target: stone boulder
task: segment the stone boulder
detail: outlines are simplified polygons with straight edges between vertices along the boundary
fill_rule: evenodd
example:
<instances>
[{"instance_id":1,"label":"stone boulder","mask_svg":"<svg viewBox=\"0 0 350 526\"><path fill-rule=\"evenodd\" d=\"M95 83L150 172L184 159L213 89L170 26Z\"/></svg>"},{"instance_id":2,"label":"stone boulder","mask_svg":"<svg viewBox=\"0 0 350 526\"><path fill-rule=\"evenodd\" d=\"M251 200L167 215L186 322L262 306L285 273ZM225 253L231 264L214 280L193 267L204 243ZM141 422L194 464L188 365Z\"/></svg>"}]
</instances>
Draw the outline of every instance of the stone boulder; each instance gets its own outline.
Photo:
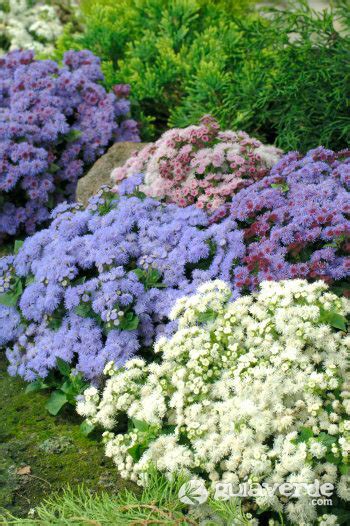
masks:
<instances>
[{"instance_id":1,"label":"stone boulder","mask_svg":"<svg viewBox=\"0 0 350 526\"><path fill-rule=\"evenodd\" d=\"M123 165L126 161L135 151L139 151L147 145L147 143L123 142L119 142L110 147L107 152L103 156L99 158L85 176L78 180L76 200L82 203L86 206L89 198L97 193L100 187L105 184L111 184L110 174L113 168Z\"/></svg>"}]
</instances>

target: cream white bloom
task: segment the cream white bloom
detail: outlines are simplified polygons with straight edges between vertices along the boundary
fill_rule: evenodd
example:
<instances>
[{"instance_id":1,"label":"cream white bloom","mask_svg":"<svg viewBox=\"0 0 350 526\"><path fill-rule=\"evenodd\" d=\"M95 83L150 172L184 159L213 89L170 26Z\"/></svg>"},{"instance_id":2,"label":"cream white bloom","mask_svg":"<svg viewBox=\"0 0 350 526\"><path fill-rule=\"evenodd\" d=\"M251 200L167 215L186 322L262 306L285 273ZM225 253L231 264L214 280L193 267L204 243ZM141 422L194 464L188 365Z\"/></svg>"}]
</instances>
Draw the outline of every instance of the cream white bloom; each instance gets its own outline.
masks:
<instances>
[{"instance_id":1,"label":"cream white bloom","mask_svg":"<svg viewBox=\"0 0 350 526\"><path fill-rule=\"evenodd\" d=\"M7 43L5 48L11 51L18 49L32 49L36 52L49 52L53 51L53 45L57 38L62 32L63 28L55 8L43 2L31 2L28 0L8 0L8 5L6 9L0 4L0 32L2 36L2 40ZM0 54L5 51L0 49Z\"/></svg>"},{"instance_id":2,"label":"cream white bloom","mask_svg":"<svg viewBox=\"0 0 350 526\"><path fill-rule=\"evenodd\" d=\"M159 362L148 365L141 360L132 360L119 372L109 365L107 372L108 379L100 398L92 389L86 391L85 402L79 402L78 411L109 431L128 415L131 429L125 434L110 433L105 436L106 452L114 461L122 476L142 483L144 471L152 464L169 476L180 471L190 474L201 472L212 485L219 479L237 484L249 481L272 484L312 484L316 480L335 485L339 498L350 500L350 477L341 473L337 466L349 464L350 442L350 423L349 336L326 321L325 311L345 317L350 314L350 301L333 295L323 282L308 283L302 280L263 282L258 293L230 302L230 289L224 282L216 281L202 284L196 295L179 299L173 309L170 317L178 320L178 329L172 337L159 339L155 346ZM317 518L317 511L306 491L302 491L295 498L288 499L278 496L251 497L255 505L285 512L292 524L312 524ZM333 524L331 514L322 519L324 525Z\"/></svg>"}]
</instances>

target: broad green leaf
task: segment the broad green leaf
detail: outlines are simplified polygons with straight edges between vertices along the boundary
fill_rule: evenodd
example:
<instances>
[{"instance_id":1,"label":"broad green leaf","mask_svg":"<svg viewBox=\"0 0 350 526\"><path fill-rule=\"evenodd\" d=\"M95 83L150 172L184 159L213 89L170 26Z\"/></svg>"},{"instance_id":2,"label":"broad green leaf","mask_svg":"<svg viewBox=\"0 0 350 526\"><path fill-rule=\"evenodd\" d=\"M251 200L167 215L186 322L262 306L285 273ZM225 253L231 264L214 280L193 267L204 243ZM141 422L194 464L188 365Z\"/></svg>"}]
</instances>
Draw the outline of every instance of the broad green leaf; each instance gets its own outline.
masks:
<instances>
[{"instance_id":1,"label":"broad green leaf","mask_svg":"<svg viewBox=\"0 0 350 526\"><path fill-rule=\"evenodd\" d=\"M337 440L335 437L324 432L321 432L316 439L317 441L322 443L322 444L328 448L330 448Z\"/></svg>"},{"instance_id":2,"label":"broad green leaf","mask_svg":"<svg viewBox=\"0 0 350 526\"><path fill-rule=\"evenodd\" d=\"M330 325L335 328L336 328L345 332L347 331L347 319L343 316L334 311L328 311L321 309L321 313L320 320L322 323L326 323Z\"/></svg>"},{"instance_id":3,"label":"broad green leaf","mask_svg":"<svg viewBox=\"0 0 350 526\"><path fill-rule=\"evenodd\" d=\"M342 464L339 466L339 470L341 474L346 475L349 473L350 467L350 466L346 464Z\"/></svg>"},{"instance_id":4,"label":"broad green leaf","mask_svg":"<svg viewBox=\"0 0 350 526\"><path fill-rule=\"evenodd\" d=\"M58 368L58 369L63 376L69 377L69 376L71 372L71 368L69 364L61 358L57 356L56 360L56 364Z\"/></svg>"},{"instance_id":5,"label":"broad green leaf","mask_svg":"<svg viewBox=\"0 0 350 526\"><path fill-rule=\"evenodd\" d=\"M51 163L49 167L49 173L54 174L58 172L60 168L59 165L55 164L56 163Z\"/></svg>"},{"instance_id":6,"label":"broad green leaf","mask_svg":"<svg viewBox=\"0 0 350 526\"><path fill-rule=\"evenodd\" d=\"M25 393L31 393L36 392L43 389L47 389L49 386L42 381L44 380L38 379L33 382L27 385L26 390L25 388Z\"/></svg>"},{"instance_id":7,"label":"broad green leaf","mask_svg":"<svg viewBox=\"0 0 350 526\"><path fill-rule=\"evenodd\" d=\"M50 397L46 405L46 407L48 411L51 415L56 416L66 403L68 402L67 397L63 392L59 391L55 391L53 392L52 392Z\"/></svg>"},{"instance_id":8,"label":"broad green leaf","mask_svg":"<svg viewBox=\"0 0 350 526\"><path fill-rule=\"evenodd\" d=\"M21 240L15 240L14 247L14 253L17 254L18 254L18 253L24 242Z\"/></svg>"},{"instance_id":9,"label":"broad green leaf","mask_svg":"<svg viewBox=\"0 0 350 526\"><path fill-rule=\"evenodd\" d=\"M53 316L49 322L47 324L49 328L55 331L57 331L61 326L62 322L62 318L54 316Z\"/></svg>"},{"instance_id":10,"label":"broad green leaf","mask_svg":"<svg viewBox=\"0 0 350 526\"><path fill-rule=\"evenodd\" d=\"M274 183L270 185L272 186L270 187L274 188L279 189L283 192L287 192L289 189L289 187L287 183Z\"/></svg>"},{"instance_id":11,"label":"broad green leaf","mask_svg":"<svg viewBox=\"0 0 350 526\"><path fill-rule=\"evenodd\" d=\"M138 420L133 418L132 421L134 426L138 431L143 432L147 432L149 429L149 424L146 423L146 422Z\"/></svg>"},{"instance_id":12,"label":"broad green leaf","mask_svg":"<svg viewBox=\"0 0 350 526\"><path fill-rule=\"evenodd\" d=\"M31 274L27 276L25 281L25 285L27 286L34 282L35 281L35 277Z\"/></svg>"},{"instance_id":13,"label":"broad green leaf","mask_svg":"<svg viewBox=\"0 0 350 526\"><path fill-rule=\"evenodd\" d=\"M296 443L305 442L306 442L315 435L314 434L312 430L313 429L302 427L299 433L299 435L296 440Z\"/></svg>"},{"instance_id":14,"label":"broad green leaf","mask_svg":"<svg viewBox=\"0 0 350 526\"><path fill-rule=\"evenodd\" d=\"M73 142L79 138L80 136L81 138L82 132L79 130L75 129L71 129L64 137L67 142Z\"/></svg>"},{"instance_id":15,"label":"broad green leaf","mask_svg":"<svg viewBox=\"0 0 350 526\"><path fill-rule=\"evenodd\" d=\"M206 311L198 314L198 315L197 319L199 323L205 323L216 320L217 314L213 309L209 309Z\"/></svg>"},{"instance_id":16,"label":"broad green leaf","mask_svg":"<svg viewBox=\"0 0 350 526\"><path fill-rule=\"evenodd\" d=\"M85 420L80 426L80 430L84 436L88 436L92 432L94 431L95 427L93 424L91 424Z\"/></svg>"},{"instance_id":17,"label":"broad green leaf","mask_svg":"<svg viewBox=\"0 0 350 526\"><path fill-rule=\"evenodd\" d=\"M139 461L142 455L145 450L140 444L135 444L134 446L130 447L127 451L131 457L132 457L135 462Z\"/></svg>"},{"instance_id":18,"label":"broad green leaf","mask_svg":"<svg viewBox=\"0 0 350 526\"><path fill-rule=\"evenodd\" d=\"M168 435L173 434L176 428L176 426L174 425L169 425L164 427L163 427L160 434L164 435Z\"/></svg>"},{"instance_id":19,"label":"broad green leaf","mask_svg":"<svg viewBox=\"0 0 350 526\"><path fill-rule=\"evenodd\" d=\"M67 380L61 385L60 390L67 395L67 399L68 398L74 397L75 394L77 394L74 388L74 387L70 381L71 380Z\"/></svg>"},{"instance_id":20,"label":"broad green leaf","mask_svg":"<svg viewBox=\"0 0 350 526\"><path fill-rule=\"evenodd\" d=\"M17 303L18 297L16 294L10 293L5 293L0 295L0 304L3 305L10 307L15 307Z\"/></svg>"},{"instance_id":21,"label":"broad green leaf","mask_svg":"<svg viewBox=\"0 0 350 526\"><path fill-rule=\"evenodd\" d=\"M139 320L138 316L131 312L127 312L120 320L119 328L123 330L136 330L139 324Z\"/></svg>"},{"instance_id":22,"label":"broad green leaf","mask_svg":"<svg viewBox=\"0 0 350 526\"><path fill-rule=\"evenodd\" d=\"M90 303L80 303L75 309L75 313L80 316L86 318L91 317L92 312L91 305Z\"/></svg>"}]
</instances>

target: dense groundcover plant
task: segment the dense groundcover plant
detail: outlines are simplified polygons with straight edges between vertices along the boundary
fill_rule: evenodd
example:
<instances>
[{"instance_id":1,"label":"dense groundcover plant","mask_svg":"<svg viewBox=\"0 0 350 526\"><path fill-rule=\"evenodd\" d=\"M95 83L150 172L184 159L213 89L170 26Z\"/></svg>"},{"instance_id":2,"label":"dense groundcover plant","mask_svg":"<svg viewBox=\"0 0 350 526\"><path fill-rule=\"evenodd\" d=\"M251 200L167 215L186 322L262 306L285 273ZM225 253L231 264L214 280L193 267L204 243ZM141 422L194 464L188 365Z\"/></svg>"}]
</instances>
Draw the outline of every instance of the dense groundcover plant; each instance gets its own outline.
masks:
<instances>
[{"instance_id":1,"label":"dense groundcover plant","mask_svg":"<svg viewBox=\"0 0 350 526\"><path fill-rule=\"evenodd\" d=\"M113 170L111 179L117 184L126 177L139 173L144 173L144 183L141 190L148 195L183 206L187 206L193 204L210 212L218 208L227 201L239 190L246 187L265 176L283 153L273 146L265 146L259 141L249 137L245 132L220 131L218 123L211 116L206 116L201 119L199 126L190 126L184 129L172 129L164 133L159 140L133 155L124 165Z\"/></svg>"},{"instance_id":2,"label":"dense groundcover plant","mask_svg":"<svg viewBox=\"0 0 350 526\"><path fill-rule=\"evenodd\" d=\"M152 345L157 334L166 330L167 314L176 298L188 292L212 275L225 277L234 260L243 256L244 250L241 234L234 229L233 222L210 225L206 213L194 207L180 208L175 205L163 205L152 199L136 196L117 195L104 188L91 200L87 209L83 210L77 205L59 205L54 212L51 226L26 240L16 256L9 256L1 259L0 278L0 340L2 344L8 342L7 356L10 362L9 374L19 374L28 380L46 376L57 364L57 358L63 359L87 378L94 379L101 374L106 363L111 359L121 365L139 350ZM133 184L142 182L139 175L122 183L121 193L133 191Z\"/></svg>"},{"instance_id":3,"label":"dense groundcover plant","mask_svg":"<svg viewBox=\"0 0 350 526\"><path fill-rule=\"evenodd\" d=\"M132 0L81 0L80 5L83 15L84 31L80 34L73 35L69 27L58 43L58 50L55 55L60 58L62 51L74 48L89 49L101 57L103 71L106 78L106 85L109 89L113 84L127 81L133 86L132 95L132 103L138 119L143 122L142 131L144 139L156 139L161 132L168 128L167 123L171 110L177 106L183 95L184 89L195 69L195 65L202 55L207 55L204 48L195 56L189 55L193 44L207 28L216 27L220 18L227 24L228 19L246 10L252 2L247 0L180 0ZM206 112L202 112L194 122Z\"/></svg>"},{"instance_id":4,"label":"dense groundcover plant","mask_svg":"<svg viewBox=\"0 0 350 526\"><path fill-rule=\"evenodd\" d=\"M169 125L182 127L192 123L204 113L212 113L224 128L242 129L265 142L273 143L285 150L299 149L304 152L318 144L337 150L348 147L350 136L350 122L348 102L350 93L347 78L349 68L347 56L350 44L350 29L349 8L347 2L333 2L344 6L335 9L316 13L304 2L290 2L289 7L259 16L247 16L209 29L192 45L192 56L201 58L186 86L183 97L169 118ZM203 48L208 56L203 57Z\"/></svg>"},{"instance_id":5,"label":"dense groundcover plant","mask_svg":"<svg viewBox=\"0 0 350 526\"><path fill-rule=\"evenodd\" d=\"M74 198L77 180L84 173L84 168L102 154L110 143L121 140L139 141L136 122L125 118L129 111L129 103L125 96L126 89L121 96L106 92L99 82L102 78L99 59L88 51L66 52L61 69L53 60L35 60L32 51L14 51L0 58L0 239L7 235L14 235L20 231L32 233L38 225L49 217L49 211L61 200Z\"/></svg>"},{"instance_id":6,"label":"dense groundcover plant","mask_svg":"<svg viewBox=\"0 0 350 526\"><path fill-rule=\"evenodd\" d=\"M215 483L219 480L236 484L244 482L274 484L321 481L335 485L333 512L340 513L350 499L349 483L350 415L348 352L350 337L346 331L347 317L350 313L350 301L332 294L325 283L320 281L310 284L303 280L292 280L262 283L258 292L232 302L230 286L219 280L201 284L197 294L177 300L170 317L179 321L179 328L171 338L162 337L154 348L159 357L156 363L147 364L143 359L132 359L120 370L111 363L106 366L107 383L101 395L94 386L86 390L84 399L78 403L78 412L105 429L106 454L113 458L122 477L142 482L144 472L154 463L159 471L171 475L181 472ZM316 519L317 508L304 490L289 500L277 492L269 494L266 489L250 499L259 513L268 510L286 514L293 525L310 524ZM128 432L114 432L114 427L126 417L129 422ZM338 524L335 516L322 524Z\"/></svg>"}]
</instances>

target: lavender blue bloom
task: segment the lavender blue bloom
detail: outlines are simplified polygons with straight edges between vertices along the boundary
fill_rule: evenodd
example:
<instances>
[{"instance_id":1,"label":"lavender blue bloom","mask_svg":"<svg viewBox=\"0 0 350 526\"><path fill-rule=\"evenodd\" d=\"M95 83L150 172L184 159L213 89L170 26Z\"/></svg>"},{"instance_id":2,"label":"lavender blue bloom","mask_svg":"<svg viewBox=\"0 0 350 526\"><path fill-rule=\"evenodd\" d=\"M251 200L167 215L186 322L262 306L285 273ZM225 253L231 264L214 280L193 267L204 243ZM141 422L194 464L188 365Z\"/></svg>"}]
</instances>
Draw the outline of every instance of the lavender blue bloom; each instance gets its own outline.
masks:
<instances>
[{"instance_id":1,"label":"lavender blue bloom","mask_svg":"<svg viewBox=\"0 0 350 526\"><path fill-rule=\"evenodd\" d=\"M8 344L7 355L10 362L9 373L19 374L29 381L39 376L44 377L55 367L57 357L64 359L91 380L98 378L107 362L113 359L120 367L134 354L152 345L157 336L169 330L167 316L175 300L182 295L194 292L198 284L212 277L227 275L226 263L244 255L242 235L235 230L234 222L210 225L206 213L193 206L182 209L176 205L164 205L139 193L137 188L143 177L135 176L124 183L123 195L113 193L106 187L91 199L86 210L75 204L61 204L53 211L51 226L26 239L18 254L7 263L0 264L0 282L6 278L10 288L16 279L22 280L24 288L13 311L13 323L20 334L5 334L0 325L1 341ZM23 324L17 319L20 312Z\"/></svg>"},{"instance_id":2,"label":"lavender blue bloom","mask_svg":"<svg viewBox=\"0 0 350 526\"><path fill-rule=\"evenodd\" d=\"M86 167L102 154L111 143L124 140L139 141L137 124L134 120L126 118L129 113L128 89L109 93L98 83L103 79L98 58L88 51L70 51L65 53L62 68L51 60L35 60L32 51L14 51L0 58L0 241L6 237L15 235L19 232L33 233L39 225L48 219L52 208L61 201L74 199L77 181Z\"/></svg>"}]
</instances>

